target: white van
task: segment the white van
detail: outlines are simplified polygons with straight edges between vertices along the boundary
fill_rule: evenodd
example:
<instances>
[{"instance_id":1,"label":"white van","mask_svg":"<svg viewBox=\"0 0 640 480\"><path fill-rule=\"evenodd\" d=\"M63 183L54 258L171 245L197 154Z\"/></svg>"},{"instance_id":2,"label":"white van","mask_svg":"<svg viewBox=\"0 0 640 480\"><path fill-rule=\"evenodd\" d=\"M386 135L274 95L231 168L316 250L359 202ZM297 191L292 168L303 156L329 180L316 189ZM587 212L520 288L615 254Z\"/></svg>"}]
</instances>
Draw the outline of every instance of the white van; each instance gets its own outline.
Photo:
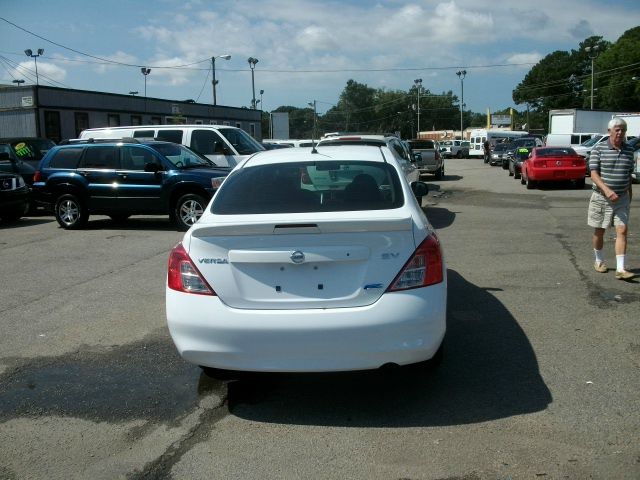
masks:
<instances>
[{"instance_id":1,"label":"white van","mask_svg":"<svg viewBox=\"0 0 640 480\"><path fill-rule=\"evenodd\" d=\"M575 133L548 134L544 142L545 146L554 146L575 147L582 144L595 136L599 136L599 133L592 133L581 132Z\"/></svg>"},{"instance_id":2,"label":"white van","mask_svg":"<svg viewBox=\"0 0 640 480\"><path fill-rule=\"evenodd\" d=\"M133 126L94 128L83 130L78 138L86 140L92 138L98 139L141 138L162 140L182 144L207 157L219 166L232 168L245 158L254 153L265 150L257 141L243 130L236 127L220 125L139 125Z\"/></svg>"}]
</instances>

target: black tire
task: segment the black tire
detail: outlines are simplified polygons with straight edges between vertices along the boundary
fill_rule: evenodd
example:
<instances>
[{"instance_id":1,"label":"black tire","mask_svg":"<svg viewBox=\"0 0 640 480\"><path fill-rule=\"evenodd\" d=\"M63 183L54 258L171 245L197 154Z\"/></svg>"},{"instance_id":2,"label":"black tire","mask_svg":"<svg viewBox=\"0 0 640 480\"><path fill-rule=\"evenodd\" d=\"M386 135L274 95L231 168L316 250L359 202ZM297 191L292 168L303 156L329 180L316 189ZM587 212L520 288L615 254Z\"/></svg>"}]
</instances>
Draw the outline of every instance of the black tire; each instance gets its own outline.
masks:
<instances>
[{"instance_id":1,"label":"black tire","mask_svg":"<svg viewBox=\"0 0 640 480\"><path fill-rule=\"evenodd\" d=\"M460 159L463 158L463 154L462 151L458 151L456 155L456 158Z\"/></svg>"},{"instance_id":2,"label":"black tire","mask_svg":"<svg viewBox=\"0 0 640 480\"><path fill-rule=\"evenodd\" d=\"M534 181L529 178L527 178L526 181L526 188L530 190L535 188L537 182Z\"/></svg>"},{"instance_id":3,"label":"black tire","mask_svg":"<svg viewBox=\"0 0 640 480\"><path fill-rule=\"evenodd\" d=\"M62 228L71 230L81 228L87 223L89 216L87 208L84 201L72 194L66 194L61 196L55 201L54 214L59 224Z\"/></svg>"},{"instance_id":4,"label":"black tire","mask_svg":"<svg viewBox=\"0 0 640 480\"><path fill-rule=\"evenodd\" d=\"M444 175L444 163L435 173L435 178L438 180L442 179Z\"/></svg>"},{"instance_id":5,"label":"black tire","mask_svg":"<svg viewBox=\"0 0 640 480\"><path fill-rule=\"evenodd\" d=\"M204 198L196 194L186 194L179 198L174 208L172 217L175 224L179 230L184 231L188 230L191 226L197 222L204 212L207 204Z\"/></svg>"}]
</instances>

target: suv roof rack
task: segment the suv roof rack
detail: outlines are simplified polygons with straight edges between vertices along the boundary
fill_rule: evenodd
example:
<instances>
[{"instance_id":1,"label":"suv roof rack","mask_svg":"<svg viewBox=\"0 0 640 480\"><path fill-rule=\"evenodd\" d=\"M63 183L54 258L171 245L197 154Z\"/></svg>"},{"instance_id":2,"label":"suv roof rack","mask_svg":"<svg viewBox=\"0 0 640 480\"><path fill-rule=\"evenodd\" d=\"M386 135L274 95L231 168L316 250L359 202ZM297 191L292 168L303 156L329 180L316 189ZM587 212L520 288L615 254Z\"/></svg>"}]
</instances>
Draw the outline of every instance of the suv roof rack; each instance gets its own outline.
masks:
<instances>
[{"instance_id":1,"label":"suv roof rack","mask_svg":"<svg viewBox=\"0 0 640 480\"><path fill-rule=\"evenodd\" d=\"M121 138L99 138L77 139L66 139L61 141L58 145L79 144L104 143L141 143L137 138L127 137L123 137Z\"/></svg>"}]
</instances>

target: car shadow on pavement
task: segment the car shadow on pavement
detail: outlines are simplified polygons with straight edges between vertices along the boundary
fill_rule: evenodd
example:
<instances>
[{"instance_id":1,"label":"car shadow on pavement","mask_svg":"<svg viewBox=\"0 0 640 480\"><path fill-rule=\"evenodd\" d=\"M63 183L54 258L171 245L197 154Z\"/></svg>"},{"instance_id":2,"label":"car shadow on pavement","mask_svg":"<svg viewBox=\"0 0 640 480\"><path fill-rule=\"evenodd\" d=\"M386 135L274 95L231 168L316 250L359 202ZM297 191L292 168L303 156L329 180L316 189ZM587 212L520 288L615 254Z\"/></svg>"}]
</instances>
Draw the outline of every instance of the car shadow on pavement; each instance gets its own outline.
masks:
<instances>
[{"instance_id":1,"label":"car shadow on pavement","mask_svg":"<svg viewBox=\"0 0 640 480\"><path fill-rule=\"evenodd\" d=\"M52 217L23 217L17 220L9 222L7 221L0 221L0 229L17 228L21 228L43 224L53 222L56 220Z\"/></svg>"},{"instance_id":2,"label":"car shadow on pavement","mask_svg":"<svg viewBox=\"0 0 640 480\"><path fill-rule=\"evenodd\" d=\"M446 182L453 181L459 181L463 179L463 177L459 175L457 175L445 174L439 181L448 181Z\"/></svg>"},{"instance_id":3,"label":"car shadow on pavement","mask_svg":"<svg viewBox=\"0 0 640 480\"><path fill-rule=\"evenodd\" d=\"M115 221L109 218L90 218L84 229L89 230L146 230L169 231L177 231L176 226L170 221L168 217L147 217L141 216L139 217L132 217L124 221Z\"/></svg>"},{"instance_id":4,"label":"car shadow on pavement","mask_svg":"<svg viewBox=\"0 0 640 480\"><path fill-rule=\"evenodd\" d=\"M472 284L455 271L448 270L449 294L448 325L443 363L433 371L417 367L400 367L377 371L318 374L245 374L228 383L228 404L231 413L241 418L259 422L326 426L385 427L439 426L475 423L545 410L553 399L540 374L535 354L525 334L508 310L485 288Z\"/></svg>"},{"instance_id":5,"label":"car shadow on pavement","mask_svg":"<svg viewBox=\"0 0 640 480\"><path fill-rule=\"evenodd\" d=\"M456 213L444 208L439 207L427 206L425 209L425 213L428 219L431 224L436 230L443 229L452 225L456 217Z\"/></svg>"}]
</instances>

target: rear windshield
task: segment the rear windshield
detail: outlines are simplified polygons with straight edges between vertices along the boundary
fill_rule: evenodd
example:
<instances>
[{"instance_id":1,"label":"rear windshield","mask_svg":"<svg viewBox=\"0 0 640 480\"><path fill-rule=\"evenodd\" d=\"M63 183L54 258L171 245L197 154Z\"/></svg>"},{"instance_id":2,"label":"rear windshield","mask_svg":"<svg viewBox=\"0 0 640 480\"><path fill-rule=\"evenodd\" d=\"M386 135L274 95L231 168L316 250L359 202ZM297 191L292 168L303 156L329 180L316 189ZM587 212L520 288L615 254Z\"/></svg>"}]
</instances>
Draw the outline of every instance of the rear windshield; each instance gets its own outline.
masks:
<instances>
[{"instance_id":1,"label":"rear windshield","mask_svg":"<svg viewBox=\"0 0 640 480\"><path fill-rule=\"evenodd\" d=\"M416 141L411 140L409 143L412 149L434 149L435 147L434 142L432 141L426 140ZM449 143L444 143L447 145L451 145L451 142L447 142Z\"/></svg>"},{"instance_id":2,"label":"rear windshield","mask_svg":"<svg viewBox=\"0 0 640 480\"><path fill-rule=\"evenodd\" d=\"M569 155L573 156L577 153L571 148L538 148L536 152L538 156L558 156Z\"/></svg>"},{"instance_id":3,"label":"rear windshield","mask_svg":"<svg viewBox=\"0 0 640 480\"><path fill-rule=\"evenodd\" d=\"M384 163L344 161L327 161L325 162L305 162L263 165L243 168L235 171L225 180L215 198L211 208L213 213L221 215L344 211L392 209L401 207L404 202L402 187L396 171L391 165Z\"/></svg>"}]
</instances>

